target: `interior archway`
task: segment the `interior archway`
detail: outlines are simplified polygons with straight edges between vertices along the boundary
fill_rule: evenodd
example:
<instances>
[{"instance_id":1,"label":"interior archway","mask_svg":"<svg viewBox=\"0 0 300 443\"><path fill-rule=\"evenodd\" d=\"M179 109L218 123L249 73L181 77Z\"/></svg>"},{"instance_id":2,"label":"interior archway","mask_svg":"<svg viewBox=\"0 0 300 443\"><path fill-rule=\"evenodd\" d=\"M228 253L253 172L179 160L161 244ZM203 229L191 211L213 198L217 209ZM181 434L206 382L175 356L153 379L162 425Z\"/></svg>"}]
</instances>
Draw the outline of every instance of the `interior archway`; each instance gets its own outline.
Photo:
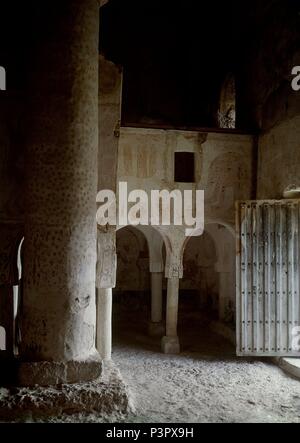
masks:
<instances>
[{"instance_id":1,"label":"interior archway","mask_svg":"<svg viewBox=\"0 0 300 443\"><path fill-rule=\"evenodd\" d=\"M144 347L153 345L148 333L148 329L151 318L151 271L149 244L145 233L141 230L132 226L128 226L117 231L116 247L117 251L117 273L116 286L113 292L113 344L123 344ZM155 346L160 346L160 342L157 338Z\"/></svg>"},{"instance_id":2,"label":"interior archway","mask_svg":"<svg viewBox=\"0 0 300 443\"><path fill-rule=\"evenodd\" d=\"M217 223L207 224L202 236L190 237L185 244L183 260L184 276L180 283L178 330L182 350L192 349L199 350L202 346L215 340L214 347L218 340L212 331L219 332L228 331L228 338L234 336L235 306L235 247L234 238L229 229Z\"/></svg>"}]
</instances>

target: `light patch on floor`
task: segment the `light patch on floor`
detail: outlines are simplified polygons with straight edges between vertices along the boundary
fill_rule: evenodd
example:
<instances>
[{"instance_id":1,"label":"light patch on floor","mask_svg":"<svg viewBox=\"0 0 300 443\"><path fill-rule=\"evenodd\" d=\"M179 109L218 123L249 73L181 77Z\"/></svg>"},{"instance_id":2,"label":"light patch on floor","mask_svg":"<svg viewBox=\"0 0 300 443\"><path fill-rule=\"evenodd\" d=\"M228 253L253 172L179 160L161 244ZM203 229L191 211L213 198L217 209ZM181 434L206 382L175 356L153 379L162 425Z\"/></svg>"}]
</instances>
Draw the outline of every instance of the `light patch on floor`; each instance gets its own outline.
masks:
<instances>
[{"instance_id":1,"label":"light patch on floor","mask_svg":"<svg viewBox=\"0 0 300 443\"><path fill-rule=\"evenodd\" d=\"M222 338L210 332L206 324L202 324L196 329L195 319L189 319L189 329L183 336L183 354L176 356L165 356L159 352L159 343L146 338L142 332L129 332L122 336L122 341L116 342L113 357L129 386L134 398L137 414L127 418L125 422L159 422L163 423L218 422L300 422L300 382L289 377L267 359L265 361L252 359L248 360L237 358L231 345Z\"/></svg>"},{"instance_id":2,"label":"light patch on floor","mask_svg":"<svg viewBox=\"0 0 300 443\"><path fill-rule=\"evenodd\" d=\"M300 423L300 382L288 376L268 359L262 360L237 358L231 344L221 337L210 331L209 322L195 314L182 318L179 326L182 348L182 353L176 357L161 354L159 340L147 337L145 320L135 313L129 318L115 318L113 359L129 387L136 412L128 416L103 416L82 414L57 418L49 418L49 422L140 423L204 423L208 422L256 423Z\"/></svg>"}]
</instances>

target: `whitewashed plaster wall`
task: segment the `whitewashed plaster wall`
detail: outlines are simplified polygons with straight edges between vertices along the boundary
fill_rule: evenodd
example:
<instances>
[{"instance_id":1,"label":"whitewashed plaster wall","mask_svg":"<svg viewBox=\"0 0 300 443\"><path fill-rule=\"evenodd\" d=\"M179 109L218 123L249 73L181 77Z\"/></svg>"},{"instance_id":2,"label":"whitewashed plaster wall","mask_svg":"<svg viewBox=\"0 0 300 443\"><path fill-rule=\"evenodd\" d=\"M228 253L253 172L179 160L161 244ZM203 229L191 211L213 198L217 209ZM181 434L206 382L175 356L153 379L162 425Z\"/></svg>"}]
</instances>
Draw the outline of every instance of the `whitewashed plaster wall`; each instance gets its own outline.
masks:
<instances>
[{"instance_id":1,"label":"whitewashed plaster wall","mask_svg":"<svg viewBox=\"0 0 300 443\"><path fill-rule=\"evenodd\" d=\"M184 228L172 227L163 229L164 236L168 238L174 250L180 249L184 271L184 278L181 283L181 289L215 293L219 290L219 296L224 299L222 316L225 317L227 311L234 311L235 299L235 246L234 235L235 201L253 198L255 172L253 163L254 141L253 136L228 133L204 133L185 131L164 130L133 128L121 128L119 146L117 182L124 181L128 183L128 190L139 189L149 191L153 190L198 189L205 191L205 228L208 235L189 240L184 237ZM174 152L195 152L195 184L174 183ZM131 290L141 289L143 280L144 290L148 290L147 264L140 270L137 265L131 274L135 274L134 278L122 278L126 267L121 258L120 269L118 273L118 289ZM119 255L125 257L131 247L129 237L125 240L127 233L124 229L120 234L119 250L124 251ZM190 269L197 269L197 273L191 276ZM214 248L208 247L213 240ZM131 268L133 263L129 263L127 270ZM136 263L140 263L138 258Z\"/></svg>"},{"instance_id":2,"label":"whitewashed plaster wall","mask_svg":"<svg viewBox=\"0 0 300 443\"><path fill-rule=\"evenodd\" d=\"M177 189L205 190L205 215L207 223L218 222L233 226L235 217L234 208L236 200L248 199L252 198L254 173L253 168L253 158L254 142L252 136L227 133L204 133L183 131L127 128L121 128L119 145L118 168L118 182L123 181L128 182L129 189L142 189L148 191L166 189L170 190ZM174 183L174 152L195 152L195 184Z\"/></svg>"}]
</instances>

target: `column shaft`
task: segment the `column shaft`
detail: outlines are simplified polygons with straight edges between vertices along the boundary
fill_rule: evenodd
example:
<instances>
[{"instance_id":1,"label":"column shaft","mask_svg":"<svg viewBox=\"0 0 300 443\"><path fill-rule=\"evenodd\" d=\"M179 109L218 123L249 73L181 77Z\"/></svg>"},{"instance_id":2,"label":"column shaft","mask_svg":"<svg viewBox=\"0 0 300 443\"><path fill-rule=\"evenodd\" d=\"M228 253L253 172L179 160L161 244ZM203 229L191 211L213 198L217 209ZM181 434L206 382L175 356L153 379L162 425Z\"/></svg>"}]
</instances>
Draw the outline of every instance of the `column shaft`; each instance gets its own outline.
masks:
<instances>
[{"instance_id":1,"label":"column shaft","mask_svg":"<svg viewBox=\"0 0 300 443\"><path fill-rule=\"evenodd\" d=\"M179 287L179 278L169 278L168 281L167 306L166 321L166 336L162 340L162 349L164 353L169 354L177 354L180 352L180 348L177 330L178 316Z\"/></svg>"},{"instance_id":2,"label":"column shaft","mask_svg":"<svg viewBox=\"0 0 300 443\"><path fill-rule=\"evenodd\" d=\"M98 289L97 292L97 349L100 355L103 360L111 360L112 350L112 289Z\"/></svg>"},{"instance_id":3,"label":"column shaft","mask_svg":"<svg viewBox=\"0 0 300 443\"><path fill-rule=\"evenodd\" d=\"M166 324L166 335L170 337L177 337L178 310L179 290L179 278L169 278L168 281L167 303Z\"/></svg>"},{"instance_id":4,"label":"column shaft","mask_svg":"<svg viewBox=\"0 0 300 443\"><path fill-rule=\"evenodd\" d=\"M162 294L163 286L163 272L152 272L151 275L151 320L148 326L148 332L150 336L155 337L162 337L165 333L165 327L162 322L162 308L163 298Z\"/></svg>"},{"instance_id":5,"label":"column shaft","mask_svg":"<svg viewBox=\"0 0 300 443\"><path fill-rule=\"evenodd\" d=\"M45 0L40 5L37 1L38 28L30 72L30 105L28 113L27 161L25 237L24 250L24 291L21 358L28 362L57 362L60 375L43 382L81 381L81 370L65 370L59 363L77 361L81 364L97 356L95 347L96 319L95 299L96 231L97 157L98 147L98 60L99 4L97 0L65 0L61 2ZM85 373L85 378L92 379L97 373ZM39 377L35 374L37 384Z\"/></svg>"},{"instance_id":6,"label":"column shaft","mask_svg":"<svg viewBox=\"0 0 300 443\"><path fill-rule=\"evenodd\" d=\"M163 273L151 273L151 321L154 323L160 323L162 320L162 289L163 277Z\"/></svg>"}]
</instances>

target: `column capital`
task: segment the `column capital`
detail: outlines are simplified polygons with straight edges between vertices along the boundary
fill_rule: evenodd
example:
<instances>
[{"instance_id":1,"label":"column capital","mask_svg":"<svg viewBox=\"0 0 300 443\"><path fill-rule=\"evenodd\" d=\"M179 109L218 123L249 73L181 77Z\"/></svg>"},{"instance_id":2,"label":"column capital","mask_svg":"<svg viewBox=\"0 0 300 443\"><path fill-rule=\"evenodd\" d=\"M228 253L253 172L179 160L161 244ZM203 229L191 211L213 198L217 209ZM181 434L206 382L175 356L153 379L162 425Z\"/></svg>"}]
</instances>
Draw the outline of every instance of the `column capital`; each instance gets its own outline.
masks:
<instances>
[{"instance_id":1,"label":"column capital","mask_svg":"<svg viewBox=\"0 0 300 443\"><path fill-rule=\"evenodd\" d=\"M174 251L167 254L166 260L165 273L165 277L168 279L176 278L181 279L183 278L183 257L181 253L176 251Z\"/></svg>"},{"instance_id":2,"label":"column capital","mask_svg":"<svg viewBox=\"0 0 300 443\"><path fill-rule=\"evenodd\" d=\"M165 277L168 279L176 279L174 278L182 279L183 277L183 265L181 264L175 263L171 263L166 266L165 273Z\"/></svg>"}]
</instances>

